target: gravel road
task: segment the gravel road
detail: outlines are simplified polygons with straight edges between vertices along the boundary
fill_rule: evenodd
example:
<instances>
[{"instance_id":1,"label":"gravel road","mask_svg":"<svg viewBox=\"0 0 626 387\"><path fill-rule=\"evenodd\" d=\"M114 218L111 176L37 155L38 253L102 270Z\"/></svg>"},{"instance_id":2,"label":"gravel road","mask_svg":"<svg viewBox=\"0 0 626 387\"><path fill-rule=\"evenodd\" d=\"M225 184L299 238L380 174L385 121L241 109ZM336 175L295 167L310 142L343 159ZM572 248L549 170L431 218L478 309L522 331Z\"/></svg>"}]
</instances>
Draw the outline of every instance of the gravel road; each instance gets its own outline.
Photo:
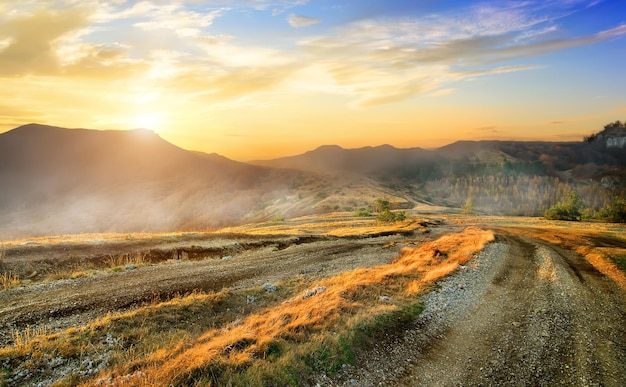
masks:
<instances>
[{"instance_id":1,"label":"gravel road","mask_svg":"<svg viewBox=\"0 0 626 387\"><path fill-rule=\"evenodd\" d=\"M381 385L418 386L488 386L492 385L535 386L626 386L626 294L609 279L603 276L581 257L571 252L538 240L511 235L499 235L479 256L453 275L440 281L437 288L424 297L425 311L415 323L402 332L390 332L388 337L361 357L356 367L345 366L335 379L324 378L320 384L371 386Z\"/></svg>"}]
</instances>

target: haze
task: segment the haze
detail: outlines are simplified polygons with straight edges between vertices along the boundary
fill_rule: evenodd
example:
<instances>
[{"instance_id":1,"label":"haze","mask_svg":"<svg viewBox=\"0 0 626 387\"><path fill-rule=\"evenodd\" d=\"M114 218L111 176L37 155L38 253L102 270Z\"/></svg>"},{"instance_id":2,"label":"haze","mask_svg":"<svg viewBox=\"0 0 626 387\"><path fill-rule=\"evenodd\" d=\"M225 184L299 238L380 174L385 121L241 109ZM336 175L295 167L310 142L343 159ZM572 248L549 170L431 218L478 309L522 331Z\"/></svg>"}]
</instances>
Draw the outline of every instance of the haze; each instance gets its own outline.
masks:
<instances>
[{"instance_id":1,"label":"haze","mask_svg":"<svg viewBox=\"0 0 626 387\"><path fill-rule=\"evenodd\" d=\"M461 139L577 140L626 113L626 78L622 72L626 57L626 4L622 1L499 1L309 1L305 0L205 1L30 1L0 1L0 133L29 122L62 126L104 129L150 128L167 140L183 148L218 153L237 160L250 160L298 154L324 144L356 147L388 143L397 147L436 147Z\"/></svg>"}]
</instances>

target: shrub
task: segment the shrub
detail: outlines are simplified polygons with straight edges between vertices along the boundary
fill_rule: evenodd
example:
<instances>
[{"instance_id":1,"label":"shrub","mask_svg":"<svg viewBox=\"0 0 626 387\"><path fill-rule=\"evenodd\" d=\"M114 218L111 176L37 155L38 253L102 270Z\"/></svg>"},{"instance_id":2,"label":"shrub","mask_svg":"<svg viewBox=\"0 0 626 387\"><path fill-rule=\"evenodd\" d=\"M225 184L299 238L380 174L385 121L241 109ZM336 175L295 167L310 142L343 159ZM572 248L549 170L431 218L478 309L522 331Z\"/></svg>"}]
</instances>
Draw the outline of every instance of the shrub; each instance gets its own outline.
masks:
<instances>
[{"instance_id":1,"label":"shrub","mask_svg":"<svg viewBox=\"0 0 626 387\"><path fill-rule=\"evenodd\" d=\"M385 210L377 215L377 220L385 222L390 222L401 221L406 219L406 215L405 211L403 211L393 212L388 209Z\"/></svg>"},{"instance_id":2,"label":"shrub","mask_svg":"<svg viewBox=\"0 0 626 387\"><path fill-rule=\"evenodd\" d=\"M373 216L372 212L369 210L365 208L360 208L352 215L355 217L369 217Z\"/></svg>"},{"instance_id":3,"label":"shrub","mask_svg":"<svg viewBox=\"0 0 626 387\"><path fill-rule=\"evenodd\" d=\"M582 216L581 211L584 206L582 200L576 191L571 191L566 200L558 203L545 211L544 216L546 219L553 220L580 221Z\"/></svg>"},{"instance_id":4,"label":"shrub","mask_svg":"<svg viewBox=\"0 0 626 387\"><path fill-rule=\"evenodd\" d=\"M626 199L617 197L615 197L607 206L603 208L598 212L597 217L604 220L608 222L619 223L626 223Z\"/></svg>"}]
</instances>

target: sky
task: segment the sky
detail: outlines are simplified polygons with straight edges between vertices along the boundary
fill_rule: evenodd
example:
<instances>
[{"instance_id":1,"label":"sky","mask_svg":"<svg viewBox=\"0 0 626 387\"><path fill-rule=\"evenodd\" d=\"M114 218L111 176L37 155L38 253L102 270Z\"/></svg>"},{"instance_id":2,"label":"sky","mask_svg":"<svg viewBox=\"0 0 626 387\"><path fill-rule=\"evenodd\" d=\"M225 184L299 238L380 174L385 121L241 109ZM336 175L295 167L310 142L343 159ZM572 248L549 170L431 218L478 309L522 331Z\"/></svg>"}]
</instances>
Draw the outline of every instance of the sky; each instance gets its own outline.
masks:
<instances>
[{"instance_id":1,"label":"sky","mask_svg":"<svg viewBox=\"0 0 626 387\"><path fill-rule=\"evenodd\" d=\"M220 154L241 161L299 154L325 144L336 144L346 148L390 144L401 148L442 146L455 141L484 139L570 141L598 131L609 122L626 119L626 0L451 1L433 0L394 1L354 0L182 0L178 1L0 0L0 133L30 122L73 128L114 129L148 128L182 148Z\"/></svg>"}]
</instances>

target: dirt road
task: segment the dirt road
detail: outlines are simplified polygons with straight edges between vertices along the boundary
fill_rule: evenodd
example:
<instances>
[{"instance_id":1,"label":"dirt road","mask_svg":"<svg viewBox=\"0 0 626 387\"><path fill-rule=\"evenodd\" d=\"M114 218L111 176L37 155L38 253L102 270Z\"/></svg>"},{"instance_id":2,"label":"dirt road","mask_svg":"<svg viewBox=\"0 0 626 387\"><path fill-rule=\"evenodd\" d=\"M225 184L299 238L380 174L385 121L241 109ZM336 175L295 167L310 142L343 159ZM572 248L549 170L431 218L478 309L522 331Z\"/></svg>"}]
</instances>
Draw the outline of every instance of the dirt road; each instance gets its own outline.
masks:
<instances>
[{"instance_id":1,"label":"dirt road","mask_svg":"<svg viewBox=\"0 0 626 387\"><path fill-rule=\"evenodd\" d=\"M430 386L476 385L555 386L625 386L626 380L626 294L609 279L603 276L579 255L535 239L501 234L470 266L443 280L437 290L425 296L426 309L417 322L402 332L391 333L388 338L363 356L357 367L345 367L335 380L327 380L328 384L370 386L381 385Z\"/></svg>"}]
</instances>

